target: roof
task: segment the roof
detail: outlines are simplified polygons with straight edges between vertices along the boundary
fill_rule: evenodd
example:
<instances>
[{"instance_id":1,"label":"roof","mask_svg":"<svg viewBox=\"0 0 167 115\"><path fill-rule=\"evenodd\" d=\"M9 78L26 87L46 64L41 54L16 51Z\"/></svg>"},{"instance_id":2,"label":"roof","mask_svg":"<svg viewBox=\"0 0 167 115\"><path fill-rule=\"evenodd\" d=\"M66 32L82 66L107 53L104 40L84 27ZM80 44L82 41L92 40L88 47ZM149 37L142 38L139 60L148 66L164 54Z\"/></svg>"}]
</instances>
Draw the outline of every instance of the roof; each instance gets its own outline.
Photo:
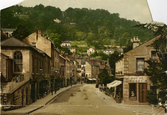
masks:
<instances>
[{"instance_id":1,"label":"roof","mask_svg":"<svg viewBox=\"0 0 167 115\"><path fill-rule=\"evenodd\" d=\"M159 39L160 35L158 36L153 38L142 44L138 46L127 52L118 57L115 62L116 62L122 58L123 58L125 54L129 53L134 50L138 48L139 47L146 45L148 42L152 41L153 42L157 39ZM149 43L149 45L150 45L150 44Z\"/></svg>"},{"instance_id":2,"label":"roof","mask_svg":"<svg viewBox=\"0 0 167 115\"><path fill-rule=\"evenodd\" d=\"M87 62L92 66L100 66L95 62L90 60L88 61Z\"/></svg>"},{"instance_id":3,"label":"roof","mask_svg":"<svg viewBox=\"0 0 167 115\"><path fill-rule=\"evenodd\" d=\"M1 42L1 46L4 47L32 47L32 46L21 41L13 37L9 37L11 38L6 39Z\"/></svg>"},{"instance_id":4,"label":"roof","mask_svg":"<svg viewBox=\"0 0 167 115\"><path fill-rule=\"evenodd\" d=\"M115 51L112 49L106 49L103 51Z\"/></svg>"},{"instance_id":5,"label":"roof","mask_svg":"<svg viewBox=\"0 0 167 115\"><path fill-rule=\"evenodd\" d=\"M0 30L5 31L15 31L17 29L7 28L3 28Z\"/></svg>"},{"instance_id":6,"label":"roof","mask_svg":"<svg viewBox=\"0 0 167 115\"><path fill-rule=\"evenodd\" d=\"M1 46L2 48L5 47L11 47L9 48L13 47L18 48L18 47L25 48L31 48L41 54L46 54L48 56L46 53L41 50L37 48L32 46L32 45L27 44L19 40L14 37L9 37L11 38L5 39L5 40L1 42Z\"/></svg>"},{"instance_id":7,"label":"roof","mask_svg":"<svg viewBox=\"0 0 167 115\"><path fill-rule=\"evenodd\" d=\"M99 65L100 69L104 69L105 67L101 65Z\"/></svg>"},{"instance_id":8,"label":"roof","mask_svg":"<svg viewBox=\"0 0 167 115\"><path fill-rule=\"evenodd\" d=\"M64 43L71 43L68 41L63 41L65 42L61 42Z\"/></svg>"}]
</instances>

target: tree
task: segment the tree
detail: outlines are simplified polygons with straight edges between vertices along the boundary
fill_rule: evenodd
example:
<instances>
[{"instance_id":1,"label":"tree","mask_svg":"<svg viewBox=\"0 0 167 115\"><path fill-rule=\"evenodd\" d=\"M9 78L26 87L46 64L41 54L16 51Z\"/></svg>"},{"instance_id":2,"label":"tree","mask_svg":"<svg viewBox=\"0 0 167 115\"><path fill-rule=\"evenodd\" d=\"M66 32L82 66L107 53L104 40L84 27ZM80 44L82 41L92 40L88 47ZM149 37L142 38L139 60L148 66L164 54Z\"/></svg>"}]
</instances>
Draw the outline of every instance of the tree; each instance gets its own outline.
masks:
<instances>
[{"instance_id":1,"label":"tree","mask_svg":"<svg viewBox=\"0 0 167 115\"><path fill-rule=\"evenodd\" d=\"M30 33L28 29L24 26L22 25L18 25L16 30L13 32L13 36L16 37L16 38L21 40L27 37Z\"/></svg>"},{"instance_id":2,"label":"tree","mask_svg":"<svg viewBox=\"0 0 167 115\"><path fill-rule=\"evenodd\" d=\"M110 55L109 59L109 63L111 68L112 73L115 77L115 62L116 60L119 56L119 52L115 51L114 52L114 53Z\"/></svg>"},{"instance_id":3,"label":"tree","mask_svg":"<svg viewBox=\"0 0 167 115\"><path fill-rule=\"evenodd\" d=\"M112 77L110 76L109 75L106 69L105 69L100 73L99 73L98 77L100 80L100 84L104 84L104 86L106 86L108 82L109 84L112 80Z\"/></svg>"},{"instance_id":4,"label":"tree","mask_svg":"<svg viewBox=\"0 0 167 115\"><path fill-rule=\"evenodd\" d=\"M164 25L160 24L148 24L144 25L140 25L141 26L139 27L148 28L154 31L156 36L158 36L158 40L157 38L150 46L154 47L156 51L158 58L159 56L159 61L155 61L150 59L146 61L148 64L149 65L148 68L145 69L145 73L149 76L150 76L150 79L155 87L156 85L159 90L167 89L167 75L162 73L167 70L167 58L165 56L167 55L165 55L167 51L167 45L166 47L167 39L167 25L163 24Z\"/></svg>"}]
</instances>

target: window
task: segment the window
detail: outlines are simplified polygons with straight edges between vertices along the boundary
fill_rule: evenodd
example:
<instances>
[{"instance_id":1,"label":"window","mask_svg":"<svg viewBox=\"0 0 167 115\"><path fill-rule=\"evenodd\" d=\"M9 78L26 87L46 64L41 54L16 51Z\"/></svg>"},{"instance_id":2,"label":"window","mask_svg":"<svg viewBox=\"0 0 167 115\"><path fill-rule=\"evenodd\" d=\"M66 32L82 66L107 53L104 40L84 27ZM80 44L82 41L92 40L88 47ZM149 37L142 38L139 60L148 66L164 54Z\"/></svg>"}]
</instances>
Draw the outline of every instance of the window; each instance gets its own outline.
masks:
<instances>
[{"instance_id":1,"label":"window","mask_svg":"<svg viewBox=\"0 0 167 115\"><path fill-rule=\"evenodd\" d=\"M129 86L129 98L133 98L132 99L136 100L136 83L130 83ZM134 99L134 97L135 97L135 98Z\"/></svg>"},{"instance_id":2,"label":"window","mask_svg":"<svg viewBox=\"0 0 167 115\"><path fill-rule=\"evenodd\" d=\"M136 61L136 72L140 72L143 73L144 71L144 65L145 67L144 62L144 58L137 58Z\"/></svg>"},{"instance_id":3,"label":"window","mask_svg":"<svg viewBox=\"0 0 167 115\"><path fill-rule=\"evenodd\" d=\"M151 59L156 59L156 51L151 51Z\"/></svg>"},{"instance_id":4,"label":"window","mask_svg":"<svg viewBox=\"0 0 167 115\"><path fill-rule=\"evenodd\" d=\"M22 57L22 53L20 51L16 51L15 53L14 51L14 72L22 72L23 68Z\"/></svg>"}]
</instances>

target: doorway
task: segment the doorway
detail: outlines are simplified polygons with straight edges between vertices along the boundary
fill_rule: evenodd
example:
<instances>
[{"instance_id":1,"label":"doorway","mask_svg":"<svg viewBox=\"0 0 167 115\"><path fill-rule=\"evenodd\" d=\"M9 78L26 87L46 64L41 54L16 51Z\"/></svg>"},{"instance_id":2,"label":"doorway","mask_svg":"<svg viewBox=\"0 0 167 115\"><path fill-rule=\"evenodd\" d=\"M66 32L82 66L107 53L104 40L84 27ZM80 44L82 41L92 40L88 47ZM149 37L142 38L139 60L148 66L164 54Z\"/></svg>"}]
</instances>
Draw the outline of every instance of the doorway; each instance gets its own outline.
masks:
<instances>
[{"instance_id":1,"label":"doorway","mask_svg":"<svg viewBox=\"0 0 167 115\"><path fill-rule=\"evenodd\" d=\"M146 101L147 91L147 84L145 83L140 83L139 86L139 102L146 102L147 100Z\"/></svg>"}]
</instances>

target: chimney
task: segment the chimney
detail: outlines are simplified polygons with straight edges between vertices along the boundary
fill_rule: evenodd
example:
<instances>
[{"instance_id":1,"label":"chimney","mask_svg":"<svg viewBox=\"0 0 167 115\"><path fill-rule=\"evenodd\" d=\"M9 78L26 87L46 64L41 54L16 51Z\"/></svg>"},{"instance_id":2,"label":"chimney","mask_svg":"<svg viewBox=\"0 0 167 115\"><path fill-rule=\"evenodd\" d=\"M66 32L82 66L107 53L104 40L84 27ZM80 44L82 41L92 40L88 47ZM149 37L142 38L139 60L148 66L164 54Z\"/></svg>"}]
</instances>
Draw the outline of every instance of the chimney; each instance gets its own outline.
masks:
<instances>
[{"instance_id":1,"label":"chimney","mask_svg":"<svg viewBox=\"0 0 167 115\"><path fill-rule=\"evenodd\" d=\"M134 36L133 40L132 38L131 41L133 44L133 49L137 47L138 45L139 47L140 39L139 41L138 36Z\"/></svg>"},{"instance_id":2,"label":"chimney","mask_svg":"<svg viewBox=\"0 0 167 115\"><path fill-rule=\"evenodd\" d=\"M36 31L37 37L41 37L42 35L42 33L40 29L39 29Z\"/></svg>"}]
</instances>

